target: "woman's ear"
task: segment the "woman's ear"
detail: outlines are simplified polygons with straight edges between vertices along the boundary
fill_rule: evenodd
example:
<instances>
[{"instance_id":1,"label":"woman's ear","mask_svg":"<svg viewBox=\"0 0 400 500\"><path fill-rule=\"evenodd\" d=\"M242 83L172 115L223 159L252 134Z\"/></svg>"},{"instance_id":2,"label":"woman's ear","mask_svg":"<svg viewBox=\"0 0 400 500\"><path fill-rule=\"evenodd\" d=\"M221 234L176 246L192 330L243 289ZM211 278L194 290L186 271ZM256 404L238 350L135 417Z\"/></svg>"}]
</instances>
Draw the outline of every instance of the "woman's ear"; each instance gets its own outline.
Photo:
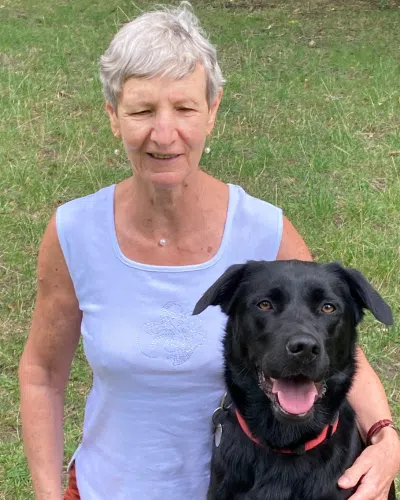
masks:
<instances>
[{"instance_id":1,"label":"woman's ear","mask_svg":"<svg viewBox=\"0 0 400 500\"><path fill-rule=\"evenodd\" d=\"M224 89L220 88L219 89L213 103L212 104L209 110L209 117L207 129L207 135L209 135L213 129L215 124L217 112L223 95L223 90Z\"/></svg>"},{"instance_id":2,"label":"woman's ear","mask_svg":"<svg viewBox=\"0 0 400 500\"><path fill-rule=\"evenodd\" d=\"M117 113L113 106L107 101L106 102L105 107L107 112L109 116L110 121L111 129L115 137L120 137L120 128L119 119L117 115Z\"/></svg>"}]
</instances>

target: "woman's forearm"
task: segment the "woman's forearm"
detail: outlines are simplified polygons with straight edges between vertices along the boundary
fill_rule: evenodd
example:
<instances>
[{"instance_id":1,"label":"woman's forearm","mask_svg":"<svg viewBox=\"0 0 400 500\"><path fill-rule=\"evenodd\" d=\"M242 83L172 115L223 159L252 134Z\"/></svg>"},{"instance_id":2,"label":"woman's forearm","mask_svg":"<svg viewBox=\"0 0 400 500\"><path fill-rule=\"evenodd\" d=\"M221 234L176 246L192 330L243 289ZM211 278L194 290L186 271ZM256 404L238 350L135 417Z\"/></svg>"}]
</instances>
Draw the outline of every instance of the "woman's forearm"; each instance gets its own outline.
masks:
<instances>
[{"instance_id":1,"label":"woman's forearm","mask_svg":"<svg viewBox=\"0 0 400 500\"><path fill-rule=\"evenodd\" d=\"M62 392L44 383L35 383L34 379L45 379L40 372L41 368L34 369L20 370L21 413L24 447L32 477L35 494L35 500L62 500L62 471L63 449L63 416L64 396Z\"/></svg>"},{"instance_id":2,"label":"woman's forearm","mask_svg":"<svg viewBox=\"0 0 400 500\"><path fill-rule=\"evenodd\" d=\"M371 426L379 420L392 418L387 398L382 384L379 378L369 363L362 350L357 346L356 358L357 362L357 372L351 389L349 395L349 401L356 413L358 425L361 432L365 438Z\"/></svg>"}]
</instances>

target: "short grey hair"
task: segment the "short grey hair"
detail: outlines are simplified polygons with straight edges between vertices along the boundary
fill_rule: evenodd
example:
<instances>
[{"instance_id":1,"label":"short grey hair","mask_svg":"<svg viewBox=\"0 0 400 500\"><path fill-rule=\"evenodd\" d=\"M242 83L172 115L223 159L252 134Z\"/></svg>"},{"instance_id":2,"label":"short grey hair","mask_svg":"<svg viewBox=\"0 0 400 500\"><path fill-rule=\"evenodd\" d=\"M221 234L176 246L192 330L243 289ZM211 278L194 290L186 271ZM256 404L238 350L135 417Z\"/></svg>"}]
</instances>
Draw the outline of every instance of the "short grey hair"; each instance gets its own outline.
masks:
<instances>
[{"instance_id":1,"label":"short grey hair","mask_svg":"<svg viewBox=\"0 0 400 500\"><path fill-rule=\"evenodd\" d=\"M190 3L184 0L178 7L166 6L158 6L154 11L146 12L125 25L118 31L107 50L100 59L100 77L105 98L116 111L119 95L125 81L131 77L144 78L151 78L157 76L165 76L180 80L194 71L198 62L204 67L206 75L206 97L209 108L214 101L220 88L225 81L217 60L215 47L210 43L204 30L200 27L198 18L194 14Z\"/></svg>"}]
</instances>

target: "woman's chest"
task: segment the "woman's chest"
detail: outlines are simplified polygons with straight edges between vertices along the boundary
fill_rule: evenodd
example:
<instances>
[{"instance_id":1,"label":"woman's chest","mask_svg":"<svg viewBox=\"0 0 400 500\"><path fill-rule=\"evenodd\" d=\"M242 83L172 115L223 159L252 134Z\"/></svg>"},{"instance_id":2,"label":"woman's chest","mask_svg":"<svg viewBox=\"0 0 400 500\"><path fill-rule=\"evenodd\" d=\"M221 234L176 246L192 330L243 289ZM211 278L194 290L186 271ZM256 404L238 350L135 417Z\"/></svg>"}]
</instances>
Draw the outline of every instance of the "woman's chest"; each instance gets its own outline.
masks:
<instances>
[{"instance_id":1,"label":"woman's chest","mask_svg":"<svg viewBox=\"0 0 400 500\"><path fill-rule=\"evenodd\" d=\"M87 304L83 311L82 333L86 355L95 376L121 384L132 383L132 378L146 375L146 383L157 386L159 374L163 374L164 378L172 376L172 388L177 383L178 388L182 383L181 378L190 377L193 373L206 384L222 378L222 340L226 318L218 308L210 308L201 315L193 316L192 311L197 298L197 293L177 293L173 286L161 293L157 292L150 293L142 286L128 293L121 290L117 296L105 293L97 298L97 303Z\"/></svg>"}]
</instances>

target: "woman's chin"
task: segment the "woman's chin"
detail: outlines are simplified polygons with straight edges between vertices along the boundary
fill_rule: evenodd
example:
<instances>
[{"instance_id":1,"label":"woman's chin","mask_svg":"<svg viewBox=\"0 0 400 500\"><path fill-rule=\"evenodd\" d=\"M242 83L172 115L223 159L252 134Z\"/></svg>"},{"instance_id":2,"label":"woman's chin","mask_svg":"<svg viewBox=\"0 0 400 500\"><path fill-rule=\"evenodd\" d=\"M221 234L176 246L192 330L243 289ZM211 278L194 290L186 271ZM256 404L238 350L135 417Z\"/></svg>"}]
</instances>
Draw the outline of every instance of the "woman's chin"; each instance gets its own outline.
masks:
<instances>
[{"instance_id":1,"label":"woman's chin","mask_svg":"<svg viewBox=\"0 0 400 500\"><path fill-rule=\"evenodd\" d=\"M189 176L191 176L195 171L171 171L167 172L155 172L149 173L145 176L145 180L153 185L158 188L172 189L175 187L181 186L187 182Z\"/></svg>"}]
</instances>

